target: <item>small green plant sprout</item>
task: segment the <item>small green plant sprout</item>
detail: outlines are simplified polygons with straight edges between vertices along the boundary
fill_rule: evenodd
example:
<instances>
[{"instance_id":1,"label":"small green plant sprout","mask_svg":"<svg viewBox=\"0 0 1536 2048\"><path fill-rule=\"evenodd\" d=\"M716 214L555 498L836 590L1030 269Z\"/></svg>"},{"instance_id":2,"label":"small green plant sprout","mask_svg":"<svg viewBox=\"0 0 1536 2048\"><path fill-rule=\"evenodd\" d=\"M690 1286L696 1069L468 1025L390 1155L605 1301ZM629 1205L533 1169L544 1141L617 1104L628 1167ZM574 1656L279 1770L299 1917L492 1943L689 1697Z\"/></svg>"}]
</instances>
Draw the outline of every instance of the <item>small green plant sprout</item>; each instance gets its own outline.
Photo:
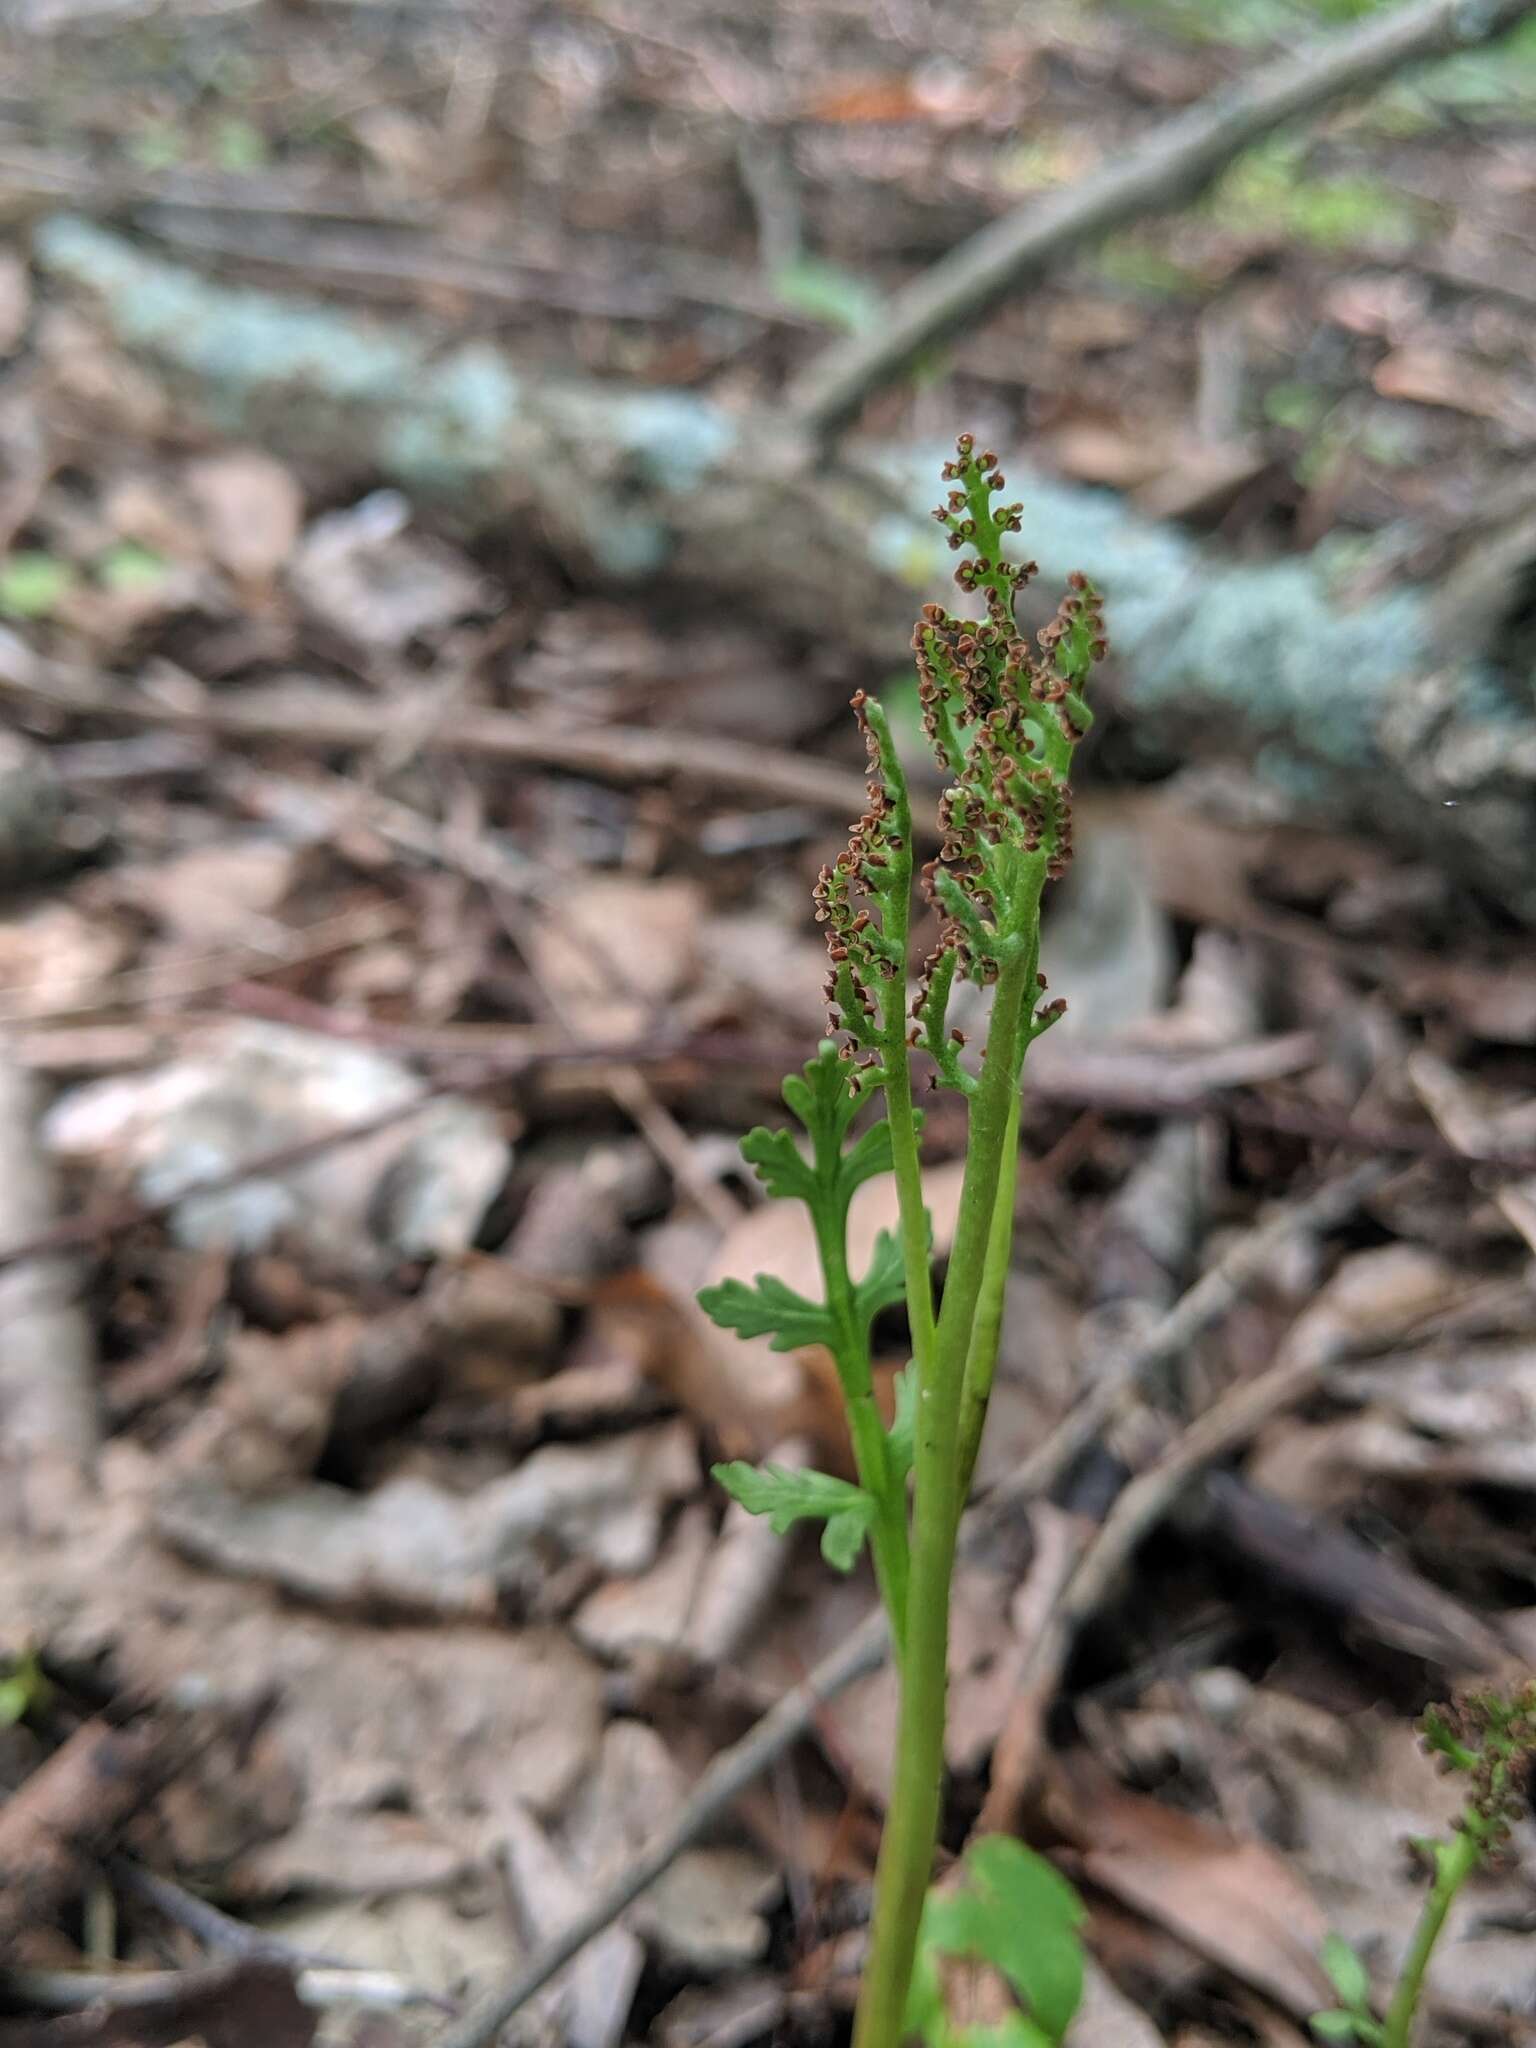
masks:
<instances>
[{"instance_id":1,"label":"small green plant sprout","mask_svg":"<svg viewBox=\"0 0 1536 2048\"><path fill-rule=\"evenodd\" d=\"M0 1727L16 1725L45 1711L51 1701L53 1689L44 1673L34 1650L26 1648L14 1656L0 1659Z\"/></svg>"},{"instance_id":2,"label":"small green plant sprout","mask_svg":"<svg viewBox=\"0 0 1536 2048\"><path fill-rule=\"evenodd\" d=\"M1431 1959L1459 1891L1476 1870L1502 1852L1514 1822L1527 1811L1532 1760L1536 1753L1536 1680L1507 1695L1494 1690L1464 1696L1451 1705L1431 1708L1421 1720L1422 1740L1443 1773L1463 1775L1470 1781L1466 1803L1448 1839L1416 1838L1410 1845L1416 1862L1429 1877L1430 1886L1383 2019L1374 2016L1369 1973L1356 1952L1336 1934L1329 1937L1322 1960L1340 2001L1339 2006L1312 2016L1313 2033L1330 2042L1360 2042L1366 2048L1411 2048Z\"/></svg>"},{"instance_id":3,"label":"small green plant sprout","mask_svg":"<svg viewBox=\"0 0 1536 2048\"><path fill-rule=\"evenodd\" d=\"M1031 644L1016 609L1034 566L1009 555L1024 508L1005 503L998 459L964 434L943 472L948 491L934 514L962 559L955 576L972 616L925 605L913 636L923 728L943 777L933 857L920 866L908 788L883 705L861 691L852 700L869 752L868 806L839 857L821 870L814 901L829 942L829 1036L783 1094L809 1143L760 1127L741 1147L770 1195L806 1203L818 1248L822 1293L815 1302L766 1277L706 1289L700 1302L717 1323L787 1348L820 1343L833 1355L844 1400L858 1483L771 1467L719 1466L715 1474L739 1502L785 1529L800 1519L822 1520L828 1560L850 1569L867 1539L890 1625L902 1692L892 1795L880 1856L871 1944L855 2030L856 2048L897 2048L941 1811L950 1587L960 1513L967 1498L991 1391L1013 1235L1021 1074L1028 1047L1063 1014L1039 970L1041 900L1072 857L1072 755L1091 724L1085 689L1106 648L1100 597L1080 574ZM963 1099L966 1128L965 1174L941 1304L935 1300L913 1071ZM875 1399L869 1338L875 1315L904 1301L912 1344L893 1426L887 1428ZM867 1272L849 1271L848 1204L867 1179L894 1177L899 1229L878 1240ZM991 991L985 1044L972 1053L949 1014L956 987L967 980ZM913 898L934 912L937 932L914 979Z\"/></svg>"},{"instance_id":4,"label":"small green plant sprout","mask_svg":"<svg viewBox=\"0 0 1536 2048\"><path fill-rule=\"evenodd\" d=\"M931 1889L924 1907L906 2017L906 2033L920 2037L927 2048L1055 2048L1063 2039L1082 1999L1085 1957L1078 1930L1086 1911L1074 1888L1045 1859L1008 1836L986 1836L970 1844L958 1872L959 1886ZM946 1980L955 1962L982 1962L998 1973L1018 2002L1018 2009L993 2024L956 2022L951 2016Z\"/></svg>"}]
</instances>

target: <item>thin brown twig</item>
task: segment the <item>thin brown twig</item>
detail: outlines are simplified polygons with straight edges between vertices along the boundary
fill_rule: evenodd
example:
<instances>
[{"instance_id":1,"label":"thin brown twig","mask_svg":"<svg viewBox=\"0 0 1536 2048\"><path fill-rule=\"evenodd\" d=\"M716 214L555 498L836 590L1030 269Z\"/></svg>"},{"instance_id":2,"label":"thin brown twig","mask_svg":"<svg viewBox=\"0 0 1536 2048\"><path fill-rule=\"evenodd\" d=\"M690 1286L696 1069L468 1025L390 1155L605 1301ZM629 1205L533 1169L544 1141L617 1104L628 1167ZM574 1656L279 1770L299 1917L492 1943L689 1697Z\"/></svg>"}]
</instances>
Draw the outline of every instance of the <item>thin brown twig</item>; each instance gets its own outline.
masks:
<instances>
[{"instance_id":1,"label":"thin brown twig","mask_svg":"<svg viewBox=\"0 0 1536 2048\"><path fill-rule=\"evenodd\" d=\"M594 726L529 718L499 710L460 708L424 738L422 751L539 765L620 784L679 779L710 789L749 795L755 800L811 804L838 815L857 816L867 800L863 774L805 756L716 734L615 725ZM377 708L333 690L272 691L204 701L191 707L163 702L130 690L106 690L85 672L35 661L0 670L0 691L59 711L135 725L316 749L370 747L378 738Z\"/></svg>"},{"instance_id":2,"label":"thin brown twig","mask_svg":"<svg viewBox=\"0 0 1536 2048\"><path fill-rule=\"evenodd\" d=\"M407 907L392 902L369 902L304 926L275 930L271 943L250 943L148 967L128 970L101 981L87 998L68 1004L27 1005L24 1001L0 1010L0 1030L16 1026L36 1027L53 1021L91 1016L139 1002L160 1005L195 995L209 994L235 980L281 971L395 935L410 920Z\"/></svg>"},{"instance_id":3,"label":"thin brown twig","mask_svg":"<svg viewBox=\"0 0 1536 2048\"><path fill-rule=\"evenodd\" d=\"M1382 12L1293 54L1289 51L1156 128L1090 175L1058 191L1049 192L991 223L893 295L869 330L833 345L812 361L788 393L788 423L813 439L826 438L848 423L866 398L901 375L916 354L953 335L1052 263L1131 220L1185 203L1210 183L1238 153L1284 123L1379 84L1406 65L1488 40L1530 12L1530 0L1489 0L1475 8L1462 0L1419 0Z\"/></svg>"}]
</instances>

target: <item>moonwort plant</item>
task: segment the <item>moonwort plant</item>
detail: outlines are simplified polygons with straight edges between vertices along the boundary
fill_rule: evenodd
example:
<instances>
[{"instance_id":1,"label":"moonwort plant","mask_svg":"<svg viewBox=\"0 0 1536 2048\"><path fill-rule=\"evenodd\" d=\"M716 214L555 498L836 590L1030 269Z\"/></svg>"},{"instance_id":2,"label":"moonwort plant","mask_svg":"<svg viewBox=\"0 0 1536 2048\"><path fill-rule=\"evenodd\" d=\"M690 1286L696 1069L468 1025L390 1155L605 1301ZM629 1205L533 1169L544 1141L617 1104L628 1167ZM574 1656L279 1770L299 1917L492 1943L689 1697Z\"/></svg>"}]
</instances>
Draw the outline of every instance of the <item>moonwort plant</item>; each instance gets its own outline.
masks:
<instances>
[{"instance_id":1,"label":"moonwort plant","mask_svg":"<svg viewBox=\"0 0 1536 2048\"><path fill-rule=\"evenodd\" d=\"M1321 1960L1341 2003L1311 2017L1312 2031L1325 2042L1358 2042L1362 2048L1412 2048L1431 1961L1458 1893L1483 1863L1496 1859L1507 1845L1513 1824L1528 1815L1533 1760L1536 1756L1536 1681L1527 1681L1511 1692L1495 1688L1467 1695L1449 1705L1430 1707L1420 1724L1424 1745L1443 1772L1468 1778L1466 1802L1448 1839L1415 1838L1411 1845L1416 1861L1429 1878L1429 1888L1381 2020L1373 2011L1370 1972L1352 1947L1337 1934L1328 1937Z\"/></svg>"},{"instance_id":2,"label":"moonwort plant","mask_svg":"<svg viewBox=\"0 0 1536 2048\"><path fill-rule=\"evenodd\" d=\"M925 605L913 636L924 728L947 784L938 802L938 854L919 869L908 788L882 705L861 691L852 700L869 752L868 807L836 861L822 869L814 897L829 941L829 1038L782 1092L810 1140L806 1151L785 1130L754 1129L741 1147L771 1196L799 1198L809 1209L821 1266L822 1300L812 1302L768 1275L706 1289L700 1301L717 1323L785 1349L823 1344L836 1362L858 1479L734 1463L715 1470L735 1499L782 1530L801 1519L821 1520L827 1560L848 1570L867 1541L889 1620L901 1691L891 1799L878 1864L872 1933L855 2028L855 2048L894 2048L908 2030L928 2030L909 1992L940 1819L950 1594L959 1520L970 1485L991 1391L1013 1234L1021 1072L1028 1047L1064 1013L1039 970L1041 898L1071 859L1071 760L1092 719L1083 696L1093 666L1107 653L1099 595L1077 574L1052 620L1029 643L1018 621L1018 597L1036 565L1009 558L1024 508L999 502L1005 484L995 456L963 434L942 473L950 488L934 515L963 559L954 577L975 617ZM967 1138L962 1192L942 1300L935 1300L912 1069L921 1061L930 1086L953 1090L965 1101ZM848 1205L863 1182L890 1173L898 1193L898 1235L881 1234L867 1273L849 1272ZM870 1329L880 1310L905 1301L912 1348L889 1427L875 1402ZM972 1064L963 1031L948 1022L953 991L965 980L991 989L987 1037ZM937 941L910 984L914 886L938 915ZM878 1099L884 1114L855 1134L863 1109Z\"/></svg>"}]
</instances>

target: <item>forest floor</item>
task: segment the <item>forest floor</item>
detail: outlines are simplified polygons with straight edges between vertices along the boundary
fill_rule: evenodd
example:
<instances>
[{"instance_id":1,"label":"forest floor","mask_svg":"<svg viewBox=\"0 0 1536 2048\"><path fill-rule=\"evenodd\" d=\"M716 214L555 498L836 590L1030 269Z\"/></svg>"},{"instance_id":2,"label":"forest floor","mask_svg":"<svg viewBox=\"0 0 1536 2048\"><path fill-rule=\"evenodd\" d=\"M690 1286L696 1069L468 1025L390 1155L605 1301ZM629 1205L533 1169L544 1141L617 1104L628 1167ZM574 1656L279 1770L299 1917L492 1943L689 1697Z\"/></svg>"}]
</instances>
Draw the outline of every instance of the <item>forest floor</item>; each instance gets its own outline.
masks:
<instances>
[{"instance_id":1,"label":"forest floor","mask_svg":"<svg viewBox=\"0 0 1536 2048\"><path fill-rule=\"evenodd\" d=\"M622 770L627 736L681 732L858 768L849 692L909 682L753 611L595 586L534 531L473 532L343 463L232 442L30 259L31 229L60 210L107 222L200 271L496 342L525 362L769 408L794 369L987 218L1074 177L1287 41L1348 11L1256 1L948 8L938 0L592 0L570 7L323 0L159 7L30 0L0 46L0 1074L0 2048L425 2044L610 1886L764 1713L853 1636L874 1591L725 1506L707 1472L721 1454L847 1465L828 1361L736 1342L694 1307L705 1280L764 1271L814 1289L814 1249L749 1183L734 1146L825 1028L811 882L844 826L817 803ZM1333 1932L1387 1985L1423 1898L1403 1845L1456 1814L1415 1733L1423 1707L1536 1656L1536 955L1507 915L1408 850L1231 817L1219 765L1146 786L1118 759L1110 714L1047 948L1070 1018L1031 1061L1018 1248L978 1517L957 1584L947 1847L1000 1814L1083 1890L1092 1963L1077 2045L1304 2041ZM1475 526L1527 504L1536 418L1536 39L1528 28L1249 151L1198 204L1084 251L864 414L864 431L928 440L962 427L1255 560L1328 545L1367 579L1440 580ZM803 1712L797 1732L508 2030L506 2039L674 2048L841 2040L861 1954L895 1703L890 1672L871 1668ZM1519 1825L1504 1864L1470 1886L1437 1964L1431 2025L1447 2041L1536 2038L1536 1829ZM613 775L499 761L444 737L474 709L562 720L613 740ZM162 719L44 707L38 672L136 688ZM281 683L292 723L263 741L221 737L216 708ZM957 1120L939 1101L927 1126L938 1255L955 1200ZM366 745L306 727L306 694L343 688L369 712ZM1129 1526L1124 1481L1156 1471L1150 1512ZM900 1319L878 1331L883 1376L905 1361ZM872 1235L890 1204L871 1187L855 1224Z\"/></svg>"}]
</instances>

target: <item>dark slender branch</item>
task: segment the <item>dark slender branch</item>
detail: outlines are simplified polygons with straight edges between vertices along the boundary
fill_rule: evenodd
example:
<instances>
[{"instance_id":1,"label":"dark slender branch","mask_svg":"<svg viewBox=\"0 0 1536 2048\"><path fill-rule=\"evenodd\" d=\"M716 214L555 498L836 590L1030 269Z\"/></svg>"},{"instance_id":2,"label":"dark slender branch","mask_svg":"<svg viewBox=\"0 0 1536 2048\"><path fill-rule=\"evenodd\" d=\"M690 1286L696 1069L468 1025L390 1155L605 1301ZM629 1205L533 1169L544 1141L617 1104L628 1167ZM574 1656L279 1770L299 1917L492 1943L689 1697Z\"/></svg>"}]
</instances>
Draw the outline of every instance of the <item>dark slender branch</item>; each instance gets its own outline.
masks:
<instances>
[{"instance_id":1,"label":"dark slender branch","mask_svg":"<svg viewBox=\"0 0 1536 2048\"><path fill-rule=\"evenodd\" d=\"M448 712L421 740L422 752L532 764L625 785L670 779L754 799L809 804L839 815L863 806L864 775L822 760L721 735L661 727L582 725L469 706ZM321 750L372 746L380 735L375 707L326 686L208 698L190 708L130 690L106 688L82 670L30 660L24 667L0 668L0 691L60 711L147 728Z\"/></svg>"},{"instance_id":2,"label":"dark slender branch","mask_svg":"<svg viewBox=\"0 0 1536 2048\"><path fill-rule=\"evenodd\" d=\"M945 340L1062 256L1136 218L1185 204L1242 151L1285 122L1376 86L1404 67L1489 40L1529 13L1528 0L1419 0L1415 4L1371 16L1357 26L1266 65L1157 128L1095 173L1067 188L1046 194L991 223L893 296L869 330L831 347L812 362L789 393L790 423L803 433L823 439L847 424L866 398L899 376L919 351Z\"/></svg>"}]
</instances>

